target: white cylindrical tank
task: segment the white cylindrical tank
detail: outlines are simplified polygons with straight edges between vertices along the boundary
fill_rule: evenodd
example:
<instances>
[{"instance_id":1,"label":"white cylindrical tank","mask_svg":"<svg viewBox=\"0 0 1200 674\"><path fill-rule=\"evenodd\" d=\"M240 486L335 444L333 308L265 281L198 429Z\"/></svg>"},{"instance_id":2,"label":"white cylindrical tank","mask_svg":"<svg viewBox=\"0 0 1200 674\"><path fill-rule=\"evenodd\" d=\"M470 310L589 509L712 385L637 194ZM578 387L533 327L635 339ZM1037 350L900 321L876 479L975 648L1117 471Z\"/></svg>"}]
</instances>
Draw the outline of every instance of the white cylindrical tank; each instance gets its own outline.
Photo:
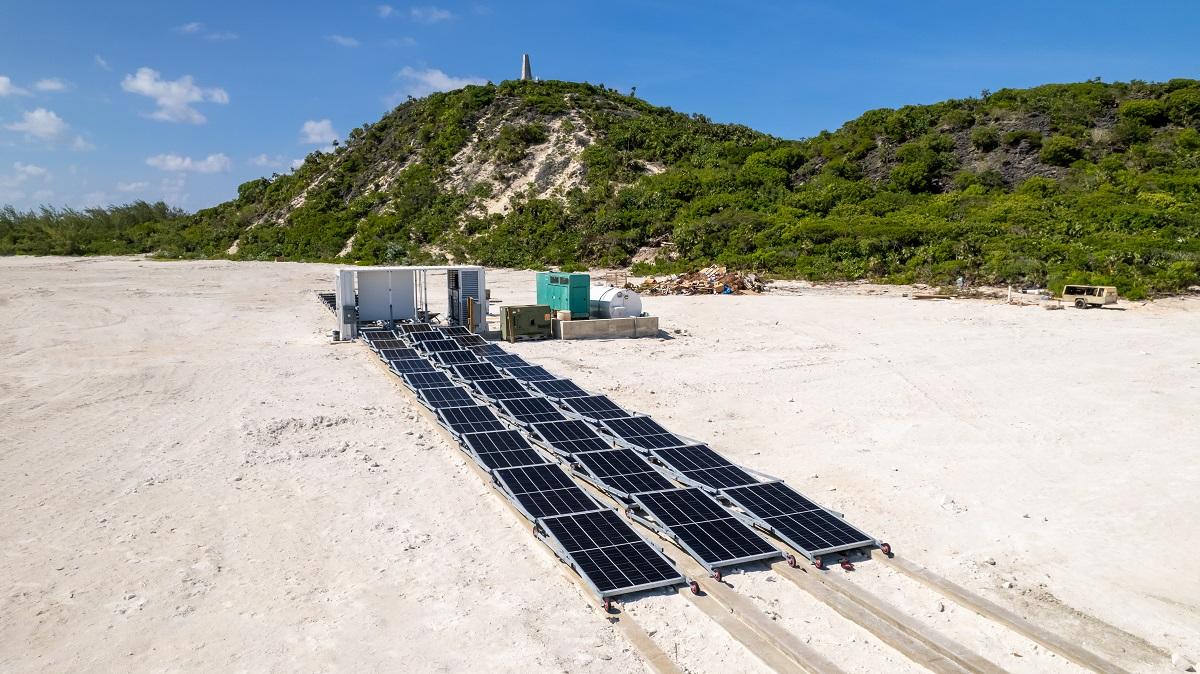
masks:
<instances>
[{"instance_id":1,"label":"white cylindrical tank","mask_svg":"<svg viewBox=\"0 0 1200 674\"><path fill-rule=\"evenodd\" d=\"M641 298L635 291L611 286L592 285L590 289L590 300L589 304L590 318L623 318L640 316L642 313Z\"/></svg>"}]
</instances>

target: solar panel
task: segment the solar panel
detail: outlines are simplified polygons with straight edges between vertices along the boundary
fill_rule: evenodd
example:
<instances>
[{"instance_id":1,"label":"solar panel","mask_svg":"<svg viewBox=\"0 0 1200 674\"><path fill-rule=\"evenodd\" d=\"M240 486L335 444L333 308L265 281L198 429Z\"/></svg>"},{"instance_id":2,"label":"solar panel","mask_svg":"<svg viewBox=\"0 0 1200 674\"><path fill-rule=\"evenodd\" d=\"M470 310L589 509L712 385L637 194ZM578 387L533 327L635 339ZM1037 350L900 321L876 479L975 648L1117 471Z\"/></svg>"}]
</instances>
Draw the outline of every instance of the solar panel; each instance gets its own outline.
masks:
<instances>
[{"instance_id":1,"label":"solar panel","mask_svg":"<svg viewBox=\"0 0 1200 674\"><path fill-rule=\"evenodd\" d=\"M373 349L378 350L402 348L406 348L408 344L401 340L393 338L386 338L382 339L377 339L369 343Z\"/></svg>"},{"instance_id":2,"label":"solar panel","mask_svg":"<svg viewBox=\"0 0 1200 674\"><path fill-rule=\"evenodd\" d=\"M556 379L544 381L531 381L530 385L544 395L548 397L560 399L589 396L591 394L579 387L568 379Z\"/></svg>"},{"instance_id":3,"label":"solar panel","mask_svg":"<svg viewBox=\"0 0 1200 674\"><path fill-rule=\"evenodd\" d=\"M698 489L677 489L636 495L634 499L670 535L690 554L711 570L714 566L740 563L780 555L779 551L751 529L739 521L710 496Z\"/></svg>"},{"instance_id":4,"label":"solar panel","mask_svg":"<svg viewBox=\"0 0 1200 674\"><path fill-rule=\"evenodd\" d=\"M455 385L444 372L425 372L408 374L401 376L408 387L415 389L453 387Z\"/></svg>"},{"instance_id":5,"label":"solar panel","mask_svg":"<svg viewBox=\"0 0 1200 674\"><path fill-rule=\"evenodd\" d=\"M442 388L427 388L419 390L419 396L434 409L439 409L445 407L453 407L468 406L477 404L465 388L458 386L453 386Z\"/></svg>"},{"instance_id":6,"label":"solar panel","mask_svg":"<svg viewBox=\"0 0 1200 674\"><path fill-rule=\"evenodd\" d=\"M469 350L481 357L506 355L508 353L497 345L492 343L488 343L483 345L469 347Z\"/></svg>"},{"instance_id":7,"label":"solar panel","mask_svg":"<svg viewBox=\"0 0 1200 674\"><path fill-rule=\"evenodd\" d=\"M438 414L444 424L452 431L458 434L505 430L504 426L488 407L481 405L443 408L438 410Z\"/></svg>"},{"instance_id":8,"label":"solar panel","mask_svg":"<svg viewBox=\"0 0 1200 674\"><path fill-rule=\"evenodd\" d=\"M526 367L531 365L521 357L514 354L504 354L502 355L494 355L486 356L486 360L498 367L504 368L513 367Z\"/></svg>"},{"instance_id":9,"label":"solar panel","mask_svg":"<svg viewBox=\"0 0 1200 674\"><path fill-rule=\"evenodd\" d=\"M387 361L418 358L422 358L414 349L405 347L393 348L380 349L379 354L381 358Z\"/></svg>"},{"instance_id":10,"label":"solar panel","mask_svg":"<svg viewBox=\"0 0 1200 674\"><path fill-rule=\"evenodd\" d=\"M748 515L758 520L787 543L811 556L874 545L876 541L869 536L813 502L781 482L773 482L723 490L723 494Z\"/></svg>"},{"instance_id":11,"label":"solar panel","mask_svg":"<svg viewBox=\"0 0 1200 674\"><path fill-rule=\"evenodd\" d=\"M509 375L524 381L548 381L557 379L556 375L550 373L540 366L528 366L524 367L512 367L508 368Z\"/></svg>"},{"instance_id":12,"label":"solar panel","mask_svg":"<svg viewBox=\"0 0 1200 674\"><path fill-rule=\"evenodd\" d=\"M544 464L547 460L536 451L519 432L510 430L462 434L461 439L482 465L491 470L516 466Z\"/></svg>"},{"instance_id":13,"label":"solar panel","mask_svg":"<svg viewBox=\"0 0 1200 674\"><path fill-rule=\"evenodd\" d=\"M500 400L512 398L529 398L529 392L517 380L505 378L499 379L476 380L471 383L482 395L494 400Z\"/></svg>"},{"instance_id":14,"label":"solar panel","mask_svg":"<svg viewBox=\"0 0 1200 674\"><path fill-rule=\"evenodd\" d=\"M601 510L596 512L548 517L540 521L548 536L555 540L574 569L603 597L684 582L683 577L663 555L641 538L611 510Z\"/></svg>"},{"instance_id":15,"label":"solar panel","mask_svg":"<svg viewBox=\"0 0 1200 674\"><path fill-rule=\"evenodd\" d=\"M427 332L432 332L433 330L432 326L426 323L402 323L397 325L397 327L401 332L409 334Z\"/></svg>"},{"instance_id":16,"label":"solar panel","mask_svg":"<svg viewBox=\"0 0 1200 674\"><path fill-rule=\"evenodd\" d=\"M389 367L395 372L400 375L422 372L436 372L436 368L426 360L417 358L419 359L406 359L389 361Z\"/></svg>"},{"instance_id":17,"label":"solar panel","mask_svg":"<svg viewBox=\"0 0 1200 674\"><path fill-rule=\"evenodd\" d=\"M545 398L522 397L502 400L498 401L505 413L520 423L527 424L567 420L566 416Z\"/></svg>"},{"instance_id":18,"label":"solar panel","mask_svg":"<svg viewBox=\"0 0 1200 674\"><path fill-rule=\"evenodd\" d=\"M449 337L473 334L464 326L454 325L452 326L440 326L436 329L443 335Z\"/></svg>"},{"instance_id":19,"label":"solar panel","mask_svg":"<svg viewBox=\"0 0 1200 674\"><path fill-rule=\"evenodd\" d=\"M689 444L665 429L651 418L643 417L610 418L602 422L615 436L627 443L645 449L651 449L683 446Z\"/></svg>"},{"instance_id":20,"label":"solar panel","mask_svg":"<svg viewBox=\"0 0 1200 674\"><path fill-rule=\"evenodd\" d=\"M692 481L712 489L718 489L755 484L759 481L744 470L736 466L704 444L684 447L666 448L654 450L653 455L673 470Z\"/></svg>"},{"instance_id":21,"label":"solar panel","mask_svg":"<svg viewBox=\"0 0 1200 674\"><path fill-rule=\"evenodd\" d=\"M591 419L598 420L629 417L634 415L618 406L606 396L600 395L581 397L564 399L563 404L569 409L579 415Z\"/></svg>"},{"instance_id":22,"label":"solar panel","mask_svg":"<svg viewBox=\"0 0 1200 674\"><path fill-rule=\"evenodd\" d=\"M365 341L372 343L379 340L393 339L397 338L395 333L389 330L383 329L368 329L359 331L360 337Z\"/></svg>"},{"instance_id":23,"label":"solar panel","mask_svg":"<svg viewBox=\"0 0 1200 674\"><path fill-rule=\"evenodd\" d=\"M543 464L495 470L494 475L528 515L533 519L550 516L593 511L602 507L594 500L557 466L552 464Z\"/></svg>"},{"instance_id":24,"label":"solar panel","mask_svg":"<svg viewBox=\"0 0 1200 674\"><path fill-rule=\"evenodd\" d=\"M469 347L487 345L487 340L480 336L475 334L468 334L466 335L458 335L453 338L463 347Z\"/></svg>"},{"instance_id":25,"label":"solar panel","mask_svg":"<svg viewBox=\"0 0 1200 674\"><path fill-rule=\"evenodd\" d=\"M444 366L450 366L458 364L463 364L478 363L479 361L475 355L466 351L458 350L453 351L442 351L431 354L431 359L439 363Z\"/></svg>"},{"instance_id":26,"label":"solar panel","mask_svg":"<svg viewBox=\"0 0 1200 674\"><path fill-rule=\"evenodd\" d=\"M633 451L625 448L577 453L573 457L585 471L608 490L613 490L626 494L667 489L672 489L675 485L652 467L645 458Z\"/></svg>"},{"instance_id":27,"label":"solar panel","mask_svg":"<svg viewBox=\"0 0 1200 674\"><path fill-rule=\"evenodd\" d=\"M417 344L428 341L432 341L445 339L445 337L439 333L431 329L426 331L406 332L406 337L415 344Z\"/></svg>"},{"instance_id":28,"label":"solar panel","mask_svg":"<svg viewBox=\"0 0 1200 674\"><path fill-rule=\"evenodd\" d=\"M460 348L454 340L448 339L440 339L438 340L428 340L419 342L415 347L428 353L452 351L460 350ZM433 334L431 333L416 333L419 334Z\"/></svg>"},{"instance_id":29,"label":"solar panel","mask_svg":"<svg viewBox=\"0 0 1200 674\"><path fill-rule=\"evenodd\" d=\"M491 379L500 379L506 376L489 363L477 363L475 364L469 364L457 365L453 367L456 374L460 378L473 381Z\"/></svg>"},{"instance_id":30,"label":"solar panel","mask_svg":"<svg viewBox=\"0 0 1200 674\"><path fill-rule=\"evenodd\" d=\"M532 424L533 430L554 450L565 454L606 449L611 449L611 443L605 440L585 423L578 420L566 420L568 421L549 422Z\"/></svg>"}]
</instances>

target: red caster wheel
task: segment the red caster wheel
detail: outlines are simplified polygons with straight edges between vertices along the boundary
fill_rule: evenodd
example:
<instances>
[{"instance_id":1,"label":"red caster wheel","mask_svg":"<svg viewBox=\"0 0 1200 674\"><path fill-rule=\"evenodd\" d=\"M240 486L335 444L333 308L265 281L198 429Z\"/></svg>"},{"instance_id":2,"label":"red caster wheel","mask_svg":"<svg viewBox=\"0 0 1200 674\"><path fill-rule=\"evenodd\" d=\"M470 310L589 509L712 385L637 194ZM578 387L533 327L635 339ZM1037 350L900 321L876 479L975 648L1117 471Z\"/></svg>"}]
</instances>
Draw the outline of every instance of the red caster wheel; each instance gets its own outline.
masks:
<instances>
[{"instance_id":1,"label":"red caster wheel","mask_svg":"<svg viewBox=\"0 0 1200 674\"><path fill-rule=\"evenodd\" d=\"M850 560L843 558L839 563L842 569L846 571L854 571L854 566Z\"/></svg>"},{"instance_id":2,"label":"red caster wheel","mask_svg":"<svg viewBox=\"0 0 1200 674\"><path fill-rule=\"evenodd\" d=\"M700 595L700 587L698 581L690 581L690 591L695 595Z\"/></svg>"},{"instance_id":3,"label":"red caster wheel","mask_svg":"<svg viewBox=\"0 0 1200 674\"><path fill-rule=\"evenodd\" d=\"M880 549L882 553L886 556L891 557L892 555L892 549L889 543L884 542L879 545Z\"/></svg>"},{"instance_id":4,"label":"red caster wheel","mask_svg":"<svg viewBox=\"0 0 1200 674\"><path fill-rule=\"evenodd\" d=\"M605 598L603 601L603 609L605 613L611 613L613 608L613 600L610 598Z\"/></svg>"},{"instance_id":5,"label":"red caster wheel","mask_svg":"<svg viewBox=\"0 0 1200 674\"><path fill-rule=\"evenodd\" d=\"M819 557L815 557L812 562L813 566L819 570L823 570L826 568L823 560Z\"/></svg>"},{"instance_id":6,"label":"red caster wheel","mask_svg":"<svg viewBox=\"0 0 1200 674\"><path fill-rule=\"evenodd\" d=\"M788 566L792 568L795 568L799 565L795 556L791 554L787 554L785 559Z\"/></svg>"},{"instance_id":7,"label":"red caster wheel","mask_svg":"<svg viewBox=\"0 0 1200 674\"><path fill-rule=\"evenodd\" d=\"M719 582L722 580L722 573L720 569L716 569L712 572L711 576L713 579Z\"/></svg>"}]
</instances>

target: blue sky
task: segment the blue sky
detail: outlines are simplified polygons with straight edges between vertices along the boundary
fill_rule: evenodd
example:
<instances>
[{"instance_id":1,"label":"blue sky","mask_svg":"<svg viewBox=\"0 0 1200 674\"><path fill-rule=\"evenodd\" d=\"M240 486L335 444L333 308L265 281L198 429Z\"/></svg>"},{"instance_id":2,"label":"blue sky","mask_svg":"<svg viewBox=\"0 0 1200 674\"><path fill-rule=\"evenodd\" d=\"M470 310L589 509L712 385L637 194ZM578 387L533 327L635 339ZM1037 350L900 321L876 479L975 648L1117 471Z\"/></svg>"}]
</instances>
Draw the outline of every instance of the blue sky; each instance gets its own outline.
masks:
<instances>
[{"instance_id":1,"label":"blue sky","mask_svg":"<svg viewBox=\"0 0 1200 674\"><path fill-rule=\"evenodd\" d=\"M1094 1L980 3L936 0L921 2L662 2L657 0L592 2L226 2L21 2L6 0L0 14L0 204L79 206L162 199L191 211L231 199L242 181L279 171L364 122L377 121L398 99L473 81L499 81L518 76L521 52L530 52L537 77L592 82L636 92L651 102L795 139L837 127L866 110L976 95L980 90L1102 78L1106 81L1200 76L1200 2L1146 3Z\"/></svg>"}]
</instances>

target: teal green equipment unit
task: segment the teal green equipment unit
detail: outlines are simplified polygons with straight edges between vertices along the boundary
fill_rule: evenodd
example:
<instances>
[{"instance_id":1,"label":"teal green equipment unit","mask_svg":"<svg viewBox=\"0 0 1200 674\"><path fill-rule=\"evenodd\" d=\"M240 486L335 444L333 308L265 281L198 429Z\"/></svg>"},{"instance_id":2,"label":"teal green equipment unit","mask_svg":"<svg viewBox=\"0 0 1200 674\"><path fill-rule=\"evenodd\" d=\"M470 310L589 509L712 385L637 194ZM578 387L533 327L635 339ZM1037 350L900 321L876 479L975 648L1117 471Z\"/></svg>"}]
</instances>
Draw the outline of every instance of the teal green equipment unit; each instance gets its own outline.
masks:
<instances>
[{"instance_id":1,"label":"teal green equipment unit","mask_svg":"<svg viewBox=\"0 0 1200 674\"><path fill-rule=\"evenodd\" d=\"M553 311L569 311L573 320L588 318L590 309L590 275L585 273L539 272L537 276L537 304L548 305Z\"/></svg>"}]
</instances>

